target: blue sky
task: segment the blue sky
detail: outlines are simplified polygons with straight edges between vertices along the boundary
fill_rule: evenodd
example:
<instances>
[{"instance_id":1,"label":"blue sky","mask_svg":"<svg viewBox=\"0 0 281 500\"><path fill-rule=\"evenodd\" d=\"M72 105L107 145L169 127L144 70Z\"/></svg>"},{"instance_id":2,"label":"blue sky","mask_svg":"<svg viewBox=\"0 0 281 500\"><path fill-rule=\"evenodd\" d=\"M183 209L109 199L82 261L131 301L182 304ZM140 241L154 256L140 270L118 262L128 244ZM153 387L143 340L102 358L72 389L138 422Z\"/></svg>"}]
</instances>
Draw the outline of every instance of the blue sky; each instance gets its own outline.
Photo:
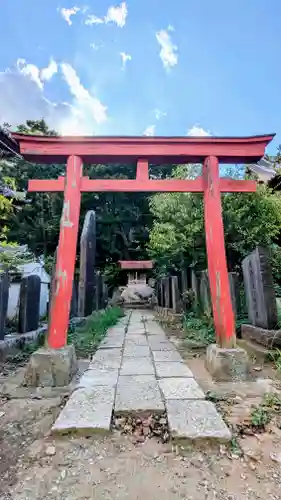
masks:
<instances>
[{"instance_id":1,"label":"blue sky","mask_svg":"<svg viewBox=\"0 0 281 500\"><path fill-rule=\"evenodd\" d=\"M281 44L281 0L173 0L130 0L123 2L112 0L59 0L1 0L0 30L2 41L0 48L0 123L7 121L14 126L28 119L45 118L49 125L66 134L131 135L201 135L208 133L215 135L249 135L276 132L277 137L268 152L274 154L281 139L281 68L280 64Z\"/></svg>"}]
</instances>

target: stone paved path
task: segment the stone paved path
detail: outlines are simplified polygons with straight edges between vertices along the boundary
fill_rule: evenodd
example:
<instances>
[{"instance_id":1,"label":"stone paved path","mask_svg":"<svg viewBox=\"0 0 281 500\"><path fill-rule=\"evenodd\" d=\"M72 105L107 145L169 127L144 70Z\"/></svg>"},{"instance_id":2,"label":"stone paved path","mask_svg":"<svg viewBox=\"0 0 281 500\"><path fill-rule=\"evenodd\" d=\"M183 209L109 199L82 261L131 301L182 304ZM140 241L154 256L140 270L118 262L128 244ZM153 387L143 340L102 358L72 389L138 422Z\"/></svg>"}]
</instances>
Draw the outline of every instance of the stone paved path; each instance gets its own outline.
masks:
<instances>
[{"instance_id":1,"label":"stone paved path","mask_svg":"<svg viewBox=\"0 0 281 500\"><path fill-rule=\"evenodd\" d=\"M88 370L83 375L77 388L72 395L53 426L53 432L67 432L74 430L88 432L110 432L112 415L129 414L141 415L146 412L167 412L170 435L175 438L198 439L206 438L224 440L231 440L231 434L212 403L205 400L204 393L194 379L192 373L183 360L173 344L169 341L160 325L156 322L152 311L133 310L127 312L115 327L109 329L105 338L93 358Z\"/></svg>"}]
</instances>

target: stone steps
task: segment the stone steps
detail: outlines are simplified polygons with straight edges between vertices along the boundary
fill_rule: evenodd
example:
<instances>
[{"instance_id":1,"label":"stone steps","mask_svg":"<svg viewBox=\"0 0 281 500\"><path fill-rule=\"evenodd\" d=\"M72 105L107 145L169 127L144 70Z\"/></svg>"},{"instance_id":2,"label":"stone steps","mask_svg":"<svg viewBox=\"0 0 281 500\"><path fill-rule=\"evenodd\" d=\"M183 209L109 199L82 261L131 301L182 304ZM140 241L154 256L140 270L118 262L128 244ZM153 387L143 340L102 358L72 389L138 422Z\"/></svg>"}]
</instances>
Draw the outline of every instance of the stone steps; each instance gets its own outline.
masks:
<instances>
[{"instance_id":1,"label":"stone steps","mask_svg":"<svg viewBox=\"0 0 281 500\"><path fill-rule=\"evenodd\" d=\"M112 415L137 415L162 413L167 412L169 431L173 439L211 439L225 441L231 440L231 434L215 407L211 402L205 400L204 394L173 344L169 341L161 327L155 322L151 311L134 310L118 323L116 327L109 329L106 337L97 351L89 367L80 380L77 388L72 395L53 426L53 432L62 433L73 431L86 433L97 432L111 432Z\"/></svg>"}]
</instances>

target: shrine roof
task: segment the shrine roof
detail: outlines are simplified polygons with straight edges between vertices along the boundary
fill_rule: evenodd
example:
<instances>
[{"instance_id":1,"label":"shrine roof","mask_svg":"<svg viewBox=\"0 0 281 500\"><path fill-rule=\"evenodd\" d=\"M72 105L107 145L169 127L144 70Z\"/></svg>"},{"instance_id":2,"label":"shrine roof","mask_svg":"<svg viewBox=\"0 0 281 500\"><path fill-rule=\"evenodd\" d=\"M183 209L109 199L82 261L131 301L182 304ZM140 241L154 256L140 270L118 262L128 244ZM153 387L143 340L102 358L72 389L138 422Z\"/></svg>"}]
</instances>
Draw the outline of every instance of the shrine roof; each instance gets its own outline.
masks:
<instances>
[{"instance_id":1,"label":"shrine roof","mask_svg":"<svg viewBox=\"0 0 281 500\"><path fill-rule=\"evenodd\" d=\"M271 134L243 137L217 137L213 136L197 137L178 136L174 137L153 137L141 136L135 137L131 136L123 137L112 136L108 137L104 136L85 137L79 136L36 136L14 133L12 135L19 145L21 154L28 160L39 163L65 163L69 155L76 155L81 157L86 164L132 162L144 157L151 164L197 163L203 161L206 156L216 156L221 163L253 163L261 159L264 155L266 147L276 134Z\"/></svg>"},{"instance_id":2,"label":"shrine roof","mask_svg":"<svg viewBox=\"0 0 281 500\"><path fill-rule=\"evenodd\" d=\"M120 259L119 263L121 267L121 269L132 270L151 269L153 268L153 261L147 260L149 261L121 261Z\"/></svg>"}]
</instances>

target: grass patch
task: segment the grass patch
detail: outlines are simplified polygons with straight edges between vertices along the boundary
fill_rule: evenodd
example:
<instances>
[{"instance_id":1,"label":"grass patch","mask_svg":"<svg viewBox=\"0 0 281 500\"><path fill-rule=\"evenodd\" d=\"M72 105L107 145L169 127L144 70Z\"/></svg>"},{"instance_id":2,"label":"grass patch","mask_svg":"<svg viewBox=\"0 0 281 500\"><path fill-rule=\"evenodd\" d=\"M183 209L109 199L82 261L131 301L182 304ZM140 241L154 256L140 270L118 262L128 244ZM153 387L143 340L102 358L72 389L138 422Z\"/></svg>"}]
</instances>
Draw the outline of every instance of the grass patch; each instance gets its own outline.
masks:
<instances>
[{"instance_id":1,"label":"grass patch","mask_svg":"<svg viewBox=\"0 0 281 500\"><path fill-rule=\"evenodd\" d=\"M79 327L70 327L68 333L68 342L69 344L73 343L75 347L77 356L80 358L87 358L94 354L99 344L106 334L108 328L115 325L119 319L124 315L122 309L118 307L110 307L102 311L95 312L88 318L83 326Z\"/></svg>"},{"instance_id":2,"label":"grass patch","mask_svg":"<svg viewBox=\"0 0 281 500\"><path fill-rule=\"evenodd\" d=\"M204 347L210 344L215 342L215 331L212 318L203 315L199 317L193 312L189 312L184 316L183 321L183 326L185 333L185 338L193 342L198 347Z\"/></svg>"},{"instance_id":3,"label":"grass patch","mask_svg":"<svg viewBox=\"0 0 281 500\"><path fill-rule=\"evenodd\" d=\"M251 412L251 424L255 429L260 430L264 430L266 425L274 418L278 419L277 420L277 426L280 427L281 423L280 424L281 402L281 396L276 393L268 393L264 395L262 403Z\"/></svg>"},{"instance_id":4,"label":"grass patch","mask_svg":"<svg viewBox=\"0 0 281 500\"><path fill-rule=\"evenodd\" d=\"M279 349L275 349L271 351L269 355L270 360L272 360L274 364L274 366L277 372L281 375L281 350Z\"/></svg>"}]
</instances>

